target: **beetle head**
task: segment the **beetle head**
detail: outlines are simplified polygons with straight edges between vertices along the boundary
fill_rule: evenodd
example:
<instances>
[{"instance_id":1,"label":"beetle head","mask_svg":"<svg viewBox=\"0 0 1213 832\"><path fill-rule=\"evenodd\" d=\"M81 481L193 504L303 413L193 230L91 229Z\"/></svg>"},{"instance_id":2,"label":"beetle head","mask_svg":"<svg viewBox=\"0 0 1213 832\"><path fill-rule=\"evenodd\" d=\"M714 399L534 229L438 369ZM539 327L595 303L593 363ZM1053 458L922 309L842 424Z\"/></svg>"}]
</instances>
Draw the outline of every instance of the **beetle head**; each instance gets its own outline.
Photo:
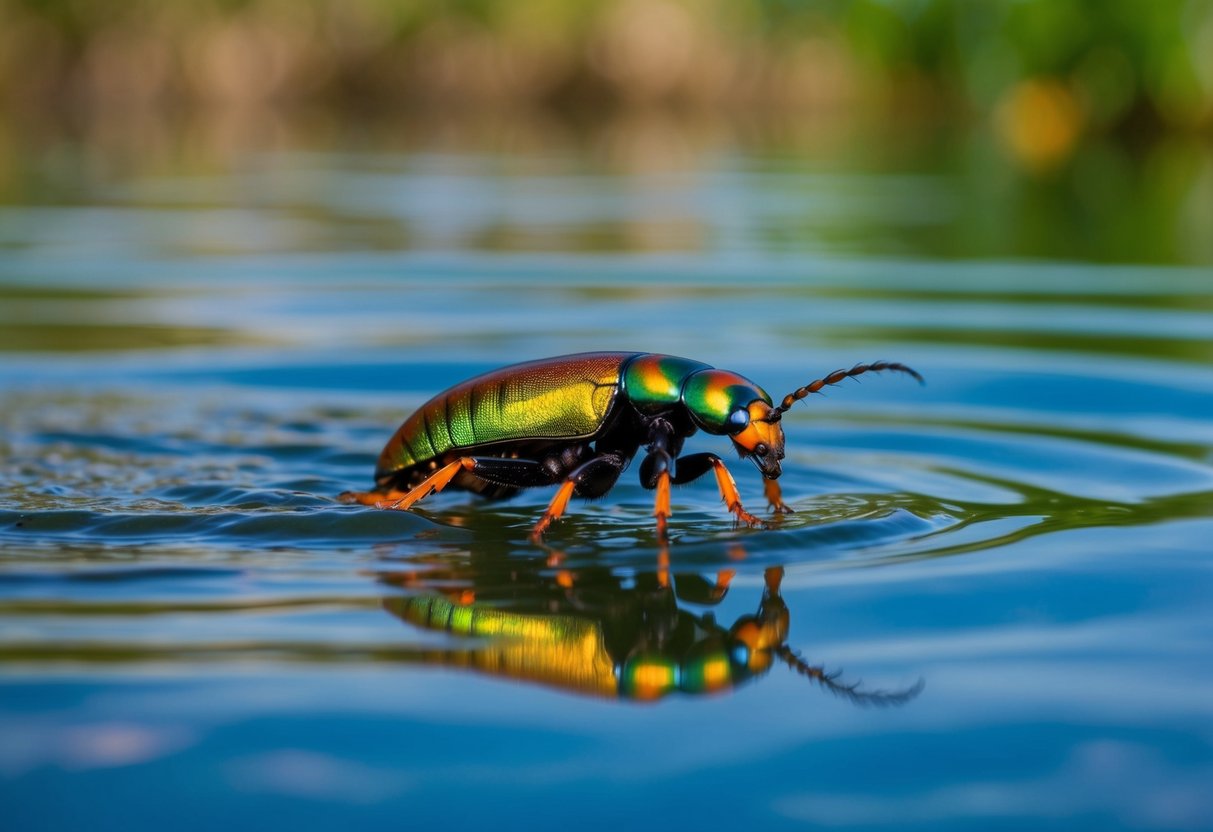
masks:
<instances>
[{"instance_id":1,"label":"beetle head","mask_svg":"<svg viewBox=\"0 0 1213 832\"><path fill-rule=\"evenodd\" d=\"M765 401L759 399L750 403L744 410L748 420L744 427L730 437L742 457L752 459L766 479L777 479L781 474L781 461L785 455L784 447L785 443L784 433L780 421L781 414Z\"/></svg>"},{"instance_id":2,"label":"beetle head","mask_svg":"<svg viewBox=\"0 0 1213 832\"><path fill-rule=\"evenodd\" d=\"M748 379L728 371L717 369L706 369L688 376L682 391L682 400L696 424L709 433L729 436L742 458L752 458L767 479L777 479L781 473L781 461L784 457L784 435L779 421L782 413L775 408L768 394Z\"/></svg>"}]
</instances>

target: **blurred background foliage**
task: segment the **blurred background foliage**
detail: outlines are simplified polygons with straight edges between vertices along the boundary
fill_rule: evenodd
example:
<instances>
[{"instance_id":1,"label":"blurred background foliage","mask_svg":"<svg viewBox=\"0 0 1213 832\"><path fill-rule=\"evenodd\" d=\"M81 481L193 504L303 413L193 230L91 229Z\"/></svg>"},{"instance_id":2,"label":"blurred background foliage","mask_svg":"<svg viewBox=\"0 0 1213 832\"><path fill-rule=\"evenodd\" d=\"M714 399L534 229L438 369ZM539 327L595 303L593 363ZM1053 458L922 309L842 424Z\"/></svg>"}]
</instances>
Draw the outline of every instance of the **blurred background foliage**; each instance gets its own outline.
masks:
<instances>
[{"instance_id":1,"label":"blurred background foliage","mask_svg":"<svg viewBox=\"0 0 1213 832\"><path fill-rule=\"evenodd\" d=\"M661 103L686 107L897 106L904 113L958 111L1013 122L1026 111L1044 123L1046 154L1081 132L1148 125L1184 129L1207 128L1213 121L1213 0L623 0L447 0L0 0L0 100L8 107L85 105L106 108L152 103L221 102L229 104L322 103L371 108L429 104L563 105L589 107ZM1011 141L1024 141L1022 128L1007 127Z\"/></svg>"},{"instance_id":2,"label":"blurred background foliage","mask_svg":"<svg viewBox=\"0 0 1213 832\"><path fill-rule=\"evenodd\" d=\"M632 176L717 169L712 160L737 148L766 158L880 172L945 174L963 194L955 219L933 242L927 227L913 230L915 239L943 256L995 255L1161 262L1213 261L1213 0L446 0L0 0L0 203L31 204L78 199L91 187L137 175L214 174L268 153L301 150L480 153L516 160L569 153L601 169ZM645 223L640 241L588 234L587 248L665 248ZM689 220L680 240L701 239L704 231Z\"/></svg>"}]
</instances>

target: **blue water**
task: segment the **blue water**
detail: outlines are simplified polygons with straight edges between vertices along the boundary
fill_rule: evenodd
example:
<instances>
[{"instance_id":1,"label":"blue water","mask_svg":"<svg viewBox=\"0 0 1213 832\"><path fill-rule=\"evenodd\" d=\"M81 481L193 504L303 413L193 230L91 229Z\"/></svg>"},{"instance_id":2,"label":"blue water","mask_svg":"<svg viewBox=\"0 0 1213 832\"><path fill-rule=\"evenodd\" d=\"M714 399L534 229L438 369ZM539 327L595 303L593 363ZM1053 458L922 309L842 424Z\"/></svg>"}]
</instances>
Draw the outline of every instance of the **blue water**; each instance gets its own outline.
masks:
<instances>
[{"instance_id":1,"label":"blue water","mask_svg":"<svg viewBox=\"0 0 1213 832\"><path fill-rule=\"evenodd\" d=\"M643 153L594 140L448 142L353 136L139 154L81 144L28 154L29 182L6 190L0 216L0 795L5 829L353 827L638 828L1213 829L1213 272L1207 232L1213 157L1182 150L1189 175L1159 186L1126 155L1096 187L1085 150L1063 171L1038 179L982 144L883 151L880 134L799 144L740 133L665 137ZM551 494L538 490L501 504L447 492L403 513L339 504L340 491L369 488L377 452L410 410L447 385L504 363L596 348L681 354L747 374L776 396L855 361L902 360L928 379L864 376L790 411L783 492L795 512L758 529L735 529L709 479L676 490L668 553L653 534L652 499L630 469L606 499L574 506L538 548L526 536ZM428 599L531 622L575 621L602 636L611 660L665 658L689 673L706 650L726 651L733 624L779 606L768 581L787 607L786 649L712 693L688 689L644 702L618 687L595 694L549 666L556 648L453 634L403 612ZM747 461L730 463L748 508L763 509L760 478ZM696 435L687 449L729 453L716 439ZM833 682L793 672L794 654Z\"/></svg>"}]
</instances>

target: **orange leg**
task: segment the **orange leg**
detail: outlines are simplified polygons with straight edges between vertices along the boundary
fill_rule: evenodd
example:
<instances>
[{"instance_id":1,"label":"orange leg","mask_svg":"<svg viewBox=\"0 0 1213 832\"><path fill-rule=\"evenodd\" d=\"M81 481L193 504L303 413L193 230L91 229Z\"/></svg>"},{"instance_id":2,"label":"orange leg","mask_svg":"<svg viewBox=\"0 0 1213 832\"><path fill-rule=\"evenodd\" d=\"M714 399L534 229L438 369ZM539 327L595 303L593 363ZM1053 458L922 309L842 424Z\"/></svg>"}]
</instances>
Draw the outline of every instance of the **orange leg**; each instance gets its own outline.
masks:
<instances>
[{"instance_id":1,"label":"orange leg","mask_svg":"<svg viewBox=\"0 0 1213 832\"><path fill-rule=\"evenodd\" d=\"M736 571L732 569L724 569L717 572L715 587L716 591L722 596L729 586L736 574Z\"/></svg>"},{"instance_id":2,"label":"orange leg","mask_svg":"<svg viewBox=\"0 0 1213 832\"><path fill-rule=\"evenodd\" d=\"M713 458L711 462L719 490L729 511L735 514L738 521L750 526L759 526L763 525L761 520L748 512L742 507L734 479L722 462L718 459Z\"/></svg>"},{"instance_id":3,"label":"orange leg","mask_svg":"<svg viewBox=\"0 0 1213 832\"><path fill-rule=\"evenodd\" d=\"M781 488L776 480L764 479L764 493L768 502L770 510L777 514L788 513L794 513L792 509L783 501L781 494Z\"/></svg>"},{"instance_id":4,"label":"orange leg","mask_svg":"<svg viewBox=\"0 0 1213 832\"><path fill-rule=\"evenodd\" d=\"M549 568L555 568L562 567L568 557L564 552L547 546L539 540L534 540L537 544L541 545L548 553L545 563ZM575 585L575 574L567 569L559 568L555 575L555 582L564 589L572 589Z\"/></svg>"},{"instance_id":5,"label":"orange leg","mask_svg":"<svg viewBox=\"0 0 1213 832\"><path fill-rule=\"evenodd\" d=\"M590 458L571 471L561 485L544 514L533 528L530 536L532 541L538 543L552 522L560 518L566 510L570 499L576 489L585 486L590 494L604 494L614 483L628 461L619 453L605 453ZM538 463L527 463L538 470L532 476L536 476L544 470ZM544 482L535 482L534 485L548 484Z\"/></svg>"},{"instance_id":6,"label":"orange leg","mask_svg":"<svg viewBox=\"0 0 1213 832\"><path fill-rule=\"evenodd\" d=\"M406 492L395 490L368 493L354 492L346 492L339 496L343 501L359 503L383 509L407 510L418 501L445 488L461 470L472 470L475 466L475 460L469 457L462 457L436 471L416 486Z\"/></svg>"},{"instance_id":7,"label":"orange leg","mask_svg":"<svg viewBox=\"0 0 1213 832\"><path fill-rule=\"evenodd\" d=\"M472 470L475 466L475 460L469 457L463 457L439 469L409 491L401 498L388 504L387 508L403 510L410 508L413 504L430 495L441 491L462 470Z\"/></svg>"},{"instance_id":8,"label":"orange leg","mask_svg":"<svg viewBox=\"0 0 1213 832\"><path fill-rule=\"evenodd\" d=\"M670 475L668 471L662 471L658 476L656 491L654 515L656 519L658 539L664 541L668 539L667 528L668 520L672 515L670 504Z\"/></svg>"},{"instance_id":9,"label":"orange leg","mask_svg":"<svg viewBox=\"0 0 1213 832\"><path fill-rule=\"evenodd\" d=\"M548 556L545 562L547 566L553 568L561 566L567 559L566 555L563 551L552 549L546 547L548 552Z\"/></svg>"},{"instance_id":10,"label":"orange leg","mask_svg":"<svg viewBox=\"0 0 1213 832\"><path fill-rule=\"evenodd\" d=\"M391 503L403 498L408 493L393 489L383 492L357 492L347 491L340 494L337 499L345 503L357 503L378 508L384 508Z\"/></svg>"},{"instance_id":11,"label":"orange leg","mask_svg":"<svg viewBox=\"0 0 1213 832\"><path fill-rule=\"evenodd\" d=\"M784 567L770 567L765 570L764 575L765 583L768 591L774 595L778 595L784 574Z\"/></svg>"},{"instance_id":12,"label":"orange leg","mask_svg":"<svg viewBox=\"0 0 1213 832\"><path fill-rule=\"evenodd\" d=\"M564 482L553 498L544 514L536 524L531 533L531 540L538 542L551 523L563 515L576 485L574 481L570 479Z\"/></svg>"}]
</instances>

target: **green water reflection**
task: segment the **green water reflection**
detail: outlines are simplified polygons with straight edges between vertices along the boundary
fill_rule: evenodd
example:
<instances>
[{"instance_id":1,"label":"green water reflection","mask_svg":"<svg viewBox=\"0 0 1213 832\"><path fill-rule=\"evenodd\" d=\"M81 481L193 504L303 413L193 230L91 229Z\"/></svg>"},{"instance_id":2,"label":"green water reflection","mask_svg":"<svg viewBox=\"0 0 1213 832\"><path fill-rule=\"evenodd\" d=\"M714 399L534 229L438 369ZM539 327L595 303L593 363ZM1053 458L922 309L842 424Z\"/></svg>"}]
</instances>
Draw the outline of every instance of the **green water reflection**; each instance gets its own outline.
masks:
<instances>
[{"instance_id":1,"label":"green water reflection","mask_svg":"<svg viewBox=\"0 0 1213 832\"><path fill-rule=\"evenodd\" d=\"M656 572L640 572L624 579L603 568L561 569L563 555L553 550L543 563L512 561L507 571L500 562L482 564L490 573L482 576L473 569L433 570L383 575L384 582L406 588L410 594L385 600L385 609L411 626L454 635L480 644L469 647L443 645L419 655L423 664L467 669L493 676L547 685L575 693L648 701L676 693L699 695L724 692L765 674L776 664L783 664L835 694L861 705L905 704L921 691L922 683L894 692L865 689L806 661L786 643L791 614L779 591L784 569L768 567L757 609L729 624L718 623L711 611L728 593L733 570L722 570L710 579L694 573L669 574L669 552L663 549L658 558L667 566ZM744 550L735 545L730 556L744 560Z\"/></svg>"},{"instance_id":2,"label":"green water reflection","mask_svg":"<svg viewBox=\"0 0 1213 832\"><path fill-rule=\"evenodd\" d=\"M676 693L693 696L725 693L782 666L836 696L860 706L905 705L923 691L924 680L894 691L873 688L805 660L787 641L792 614L780 592L784 567L767 567L761 591L754 590L753 609L730 623L718 622L712 610L728 596L735 569L722 569L710 576L670 570L670 550L662 546L657 557L659 569L626 574L579 560L565 568L566 555L551 549L545 556L504 559L493 549L478 557L419 556L408 571L378 570L377 581L397 591L377 603L411 630L402 644L250 639L167 644L135 640L124 643L86 638L39 644L10 640L0 646L0 661L16 665L116 666L273 663L414 665L465 670L501 679L542 685L569 693L650 702ZM369 597L325 595L320 597L177 601L10 599L0 602L0 616L29 621L62 616L94 621L153 622L164 617L291 615L338 607L349 610L371 609L377 602ZM743 546L734 543L728 554L738 565L747 558Z\"/></svg>"}]
</instances>

